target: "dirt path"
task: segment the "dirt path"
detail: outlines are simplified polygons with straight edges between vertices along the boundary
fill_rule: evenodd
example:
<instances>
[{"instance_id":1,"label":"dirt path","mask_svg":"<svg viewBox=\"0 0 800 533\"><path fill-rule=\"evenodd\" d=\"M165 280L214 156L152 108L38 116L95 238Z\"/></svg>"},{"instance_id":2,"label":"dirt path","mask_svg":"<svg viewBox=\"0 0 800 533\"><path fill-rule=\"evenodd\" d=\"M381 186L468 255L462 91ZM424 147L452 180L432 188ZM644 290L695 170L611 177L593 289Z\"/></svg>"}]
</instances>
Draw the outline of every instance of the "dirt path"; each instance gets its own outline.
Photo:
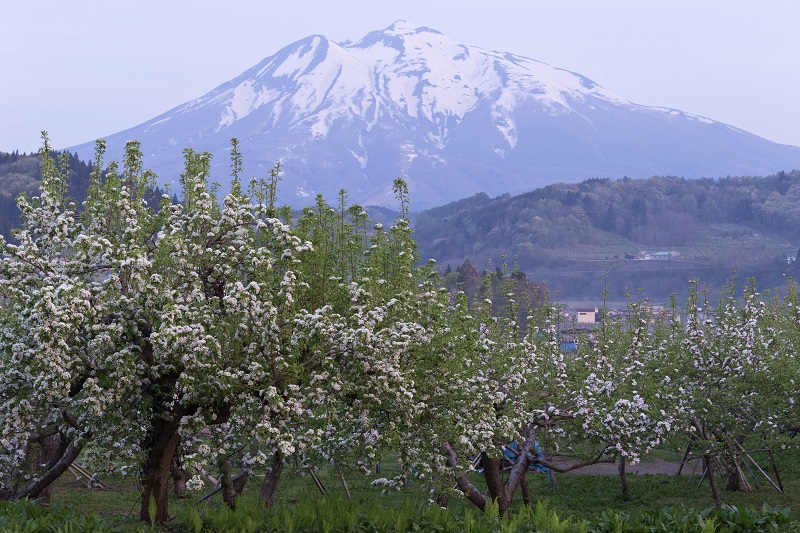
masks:
<instances>
[{"instance_id":1,"label":"dirt path","mask_svg":"<svg viewBox=\"0 0 800 533\"><path fill-rule=\"evenodd\" d=\"M641 462L635 465L628 465L627 469L627 473L633 475L655 474L674 475L677 473L680 463L677 461L668 461L658 458L654 458L645 462ZM576 474L591 475L618 475L618 465L615 463L598 463L586 467L577 469L561 475L572 475ZM555 465L567 467L580 461L577 459L559 458L553 461ZM684 467L682 473L687 475L691 473L693 467L693 463L687 463Z\"/></svg>"}]
</instances>

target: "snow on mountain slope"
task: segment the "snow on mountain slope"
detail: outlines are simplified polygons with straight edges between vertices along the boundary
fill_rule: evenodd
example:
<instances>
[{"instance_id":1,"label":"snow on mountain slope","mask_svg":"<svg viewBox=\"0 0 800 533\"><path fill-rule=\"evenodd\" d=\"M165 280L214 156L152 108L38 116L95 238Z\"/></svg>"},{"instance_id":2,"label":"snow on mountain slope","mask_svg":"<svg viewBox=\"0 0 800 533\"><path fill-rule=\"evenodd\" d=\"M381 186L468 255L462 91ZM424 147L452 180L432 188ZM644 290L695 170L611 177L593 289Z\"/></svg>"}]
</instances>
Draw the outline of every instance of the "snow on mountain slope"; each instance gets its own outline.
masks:
<instances>
[{"instance_id":1,"label":"snow on mountain slope","mask_svg":"<svg viewBox=\"0 0 800 533\"><path fill-rule=\"evenodd\" d=\"M416 208L427 207L482 191L494 194L523 192L554 181L576 181L591 177L649 176L655 174L683 175L687 177L771 173L779 169L800 168L800 148L779 145L709 119L666 108L638 106L613 94L583 76L524 57L457 44L435 30L400 21L381 31L371 32L357 42L334 43L323 36L313 35L290 45L207 94L136 127L108 137L109 155L119 159L126 140L139 139L148 165L166 181L175 180L180 173L183 147L215 153L214 178L226 187L229 139L238 137L248 173L262 175L279 160L284 166L281 199L295 206L307 204L317 192L332 200L340 188L348 189L351 199L365 203L392 204L391 183L397 175L407 178ZM90 158L93 147L89 144L70 149Z\"/></svg>"}]
</instances>

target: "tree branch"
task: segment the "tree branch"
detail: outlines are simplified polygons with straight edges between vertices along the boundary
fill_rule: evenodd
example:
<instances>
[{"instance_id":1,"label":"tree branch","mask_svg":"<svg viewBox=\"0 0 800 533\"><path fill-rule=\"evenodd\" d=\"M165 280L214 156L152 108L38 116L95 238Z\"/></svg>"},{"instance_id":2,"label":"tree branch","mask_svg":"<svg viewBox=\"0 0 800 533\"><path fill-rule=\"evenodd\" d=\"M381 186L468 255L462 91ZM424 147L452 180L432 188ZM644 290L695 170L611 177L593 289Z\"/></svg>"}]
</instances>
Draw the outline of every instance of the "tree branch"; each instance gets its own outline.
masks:
<instances>
[{"instance_id":1,"label":"tree branch","mask_svg":"<svg viewBox=\"0 0 800 533\"><path fill-rule=\"evenodd\" d=\"M81 451L84 444L76 446L74 440L67 450L62 454L60 459L41 477L33 480L21 491L13 496L12 500L27 498L35 498L48 486L67 470L77 457Z\"/></svg>"},{"instance_id":2,"label":"tree branch","mask_svg":"<svg viewBox=\"0 0 800 533\"><path fill-rule=\"evenodd\" d=\"M594 458L571 465L567 467L561 467L543 458L534 457L531 453L530 462L532 464L539 464L559 473L564 473L591 465L601 463L611 463L615 462L615 458L602 458L607 449L604 449Z\"/></svg>"},{"instance_id":3,"label":"tree branch","mask_svg":"<svg viewBox=\"0 0 800 533\"><path fill-rule=\"evenodd\" d=\"M460 472L456 477L456 481L459 488L469 500L481 510L485 510L486 503L486 499L482 493L472 484L464 473ZM457 454L449 442L444 444L443 449L447 458L447 464L452 468L458 468Z\"/></svg>"}]
</instances>

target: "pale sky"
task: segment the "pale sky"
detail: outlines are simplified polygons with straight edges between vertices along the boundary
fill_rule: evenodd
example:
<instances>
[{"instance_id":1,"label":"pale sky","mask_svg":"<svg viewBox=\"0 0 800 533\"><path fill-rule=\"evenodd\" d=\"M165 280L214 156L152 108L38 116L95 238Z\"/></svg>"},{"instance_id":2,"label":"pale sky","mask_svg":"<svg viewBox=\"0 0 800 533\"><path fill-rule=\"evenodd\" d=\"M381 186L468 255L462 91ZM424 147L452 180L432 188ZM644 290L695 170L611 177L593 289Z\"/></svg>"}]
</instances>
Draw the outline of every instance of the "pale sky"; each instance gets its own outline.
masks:
<instances>
[{"instance_id":1,"label":"pale sky","mask_svg":"<svg viewBox=\"0 0 800 533\"><path fill-rule=\"evenodd\" d=\"M400 19L437 29L456 42L522 55L581 74L620 96L638 104L671 107L731 124L776 142L800 146L800 39L797 35L800 7L798 0L661 0L494 0L490 1L448 0L283 0L279 2L267 0L139 0L128 2L109 0L20 0L5 2L0 13L0 151L35 151L40 147L39 131L48 130L54 147L65 148L132 127L215 88L292 42L312 34L322 34L335 41L356 40L372 30L380 30Z\"/></svg>"}]
</instances>

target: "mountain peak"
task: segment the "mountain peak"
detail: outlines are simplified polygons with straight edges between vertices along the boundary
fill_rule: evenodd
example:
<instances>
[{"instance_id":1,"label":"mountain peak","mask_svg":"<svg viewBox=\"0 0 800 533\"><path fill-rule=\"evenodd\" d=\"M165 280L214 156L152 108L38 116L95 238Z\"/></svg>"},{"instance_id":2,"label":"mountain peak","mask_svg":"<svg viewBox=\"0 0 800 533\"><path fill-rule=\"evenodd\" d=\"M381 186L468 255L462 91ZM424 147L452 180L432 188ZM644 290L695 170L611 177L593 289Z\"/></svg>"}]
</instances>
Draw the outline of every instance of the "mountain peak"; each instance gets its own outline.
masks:
<instances>
[{"instance_id":1,"label":"mountain peak","mask_svg":"<svg viewBox=\"0 0 800 533\"><path fill-rule=\"evenodd\" d=\"M392 182L397 175L407 179L417 207L428 207L482 191L492 195L521 192L556 181L575 181L593 177L679 175L688 177L772 173L777 168L800 168L800 148L785 148L716 122L669 109L634 105L582 76L512 53L492 52L455 42L435 30L400 20L384 29L371 32L356 43L338 43L314 34L289 45L213 91L134 128L107 138L109 158L121 158L126 140L138 138L147 157L146 165L162 175L179 175L184 146L216 153L214 176L224 184L230 137L237 137L250 173L259 174L280 160L285 173L280 201L300 207L320 192L331 200L344 187L359 203L385 205L393 201ZM89 143L73 150L90 159L95 147Z\"/></svg>"},{"instance_id":2,"label":"mountain peak","mask_svg":"<svg viewBox=\"0 0 800 533\"><path fill-rule=\"evenodd\" d=\"M424 26L420 26L404 20L398 20L388 27L384 29L381 33L392 36L401 35L411 35L421 33L432 33L441 35L441 32Z\"/></svg>"},{"instance_id":3,"label":"mountain peak","mask_svg":"<svg viewBox=\"0 0 800 533\"><path fill-rule=\"evenodd\" d=\"M398 20L383 30L374 31L370 32L357 42L353 43L341 43L341 45L348 47L366 49L378 44L391 48L403 52L410 43L417 43L421 41L428 42L451 42L440 31L423 26L419 26L410 22L402 20Z\"/></svg>"}]
</instances>

